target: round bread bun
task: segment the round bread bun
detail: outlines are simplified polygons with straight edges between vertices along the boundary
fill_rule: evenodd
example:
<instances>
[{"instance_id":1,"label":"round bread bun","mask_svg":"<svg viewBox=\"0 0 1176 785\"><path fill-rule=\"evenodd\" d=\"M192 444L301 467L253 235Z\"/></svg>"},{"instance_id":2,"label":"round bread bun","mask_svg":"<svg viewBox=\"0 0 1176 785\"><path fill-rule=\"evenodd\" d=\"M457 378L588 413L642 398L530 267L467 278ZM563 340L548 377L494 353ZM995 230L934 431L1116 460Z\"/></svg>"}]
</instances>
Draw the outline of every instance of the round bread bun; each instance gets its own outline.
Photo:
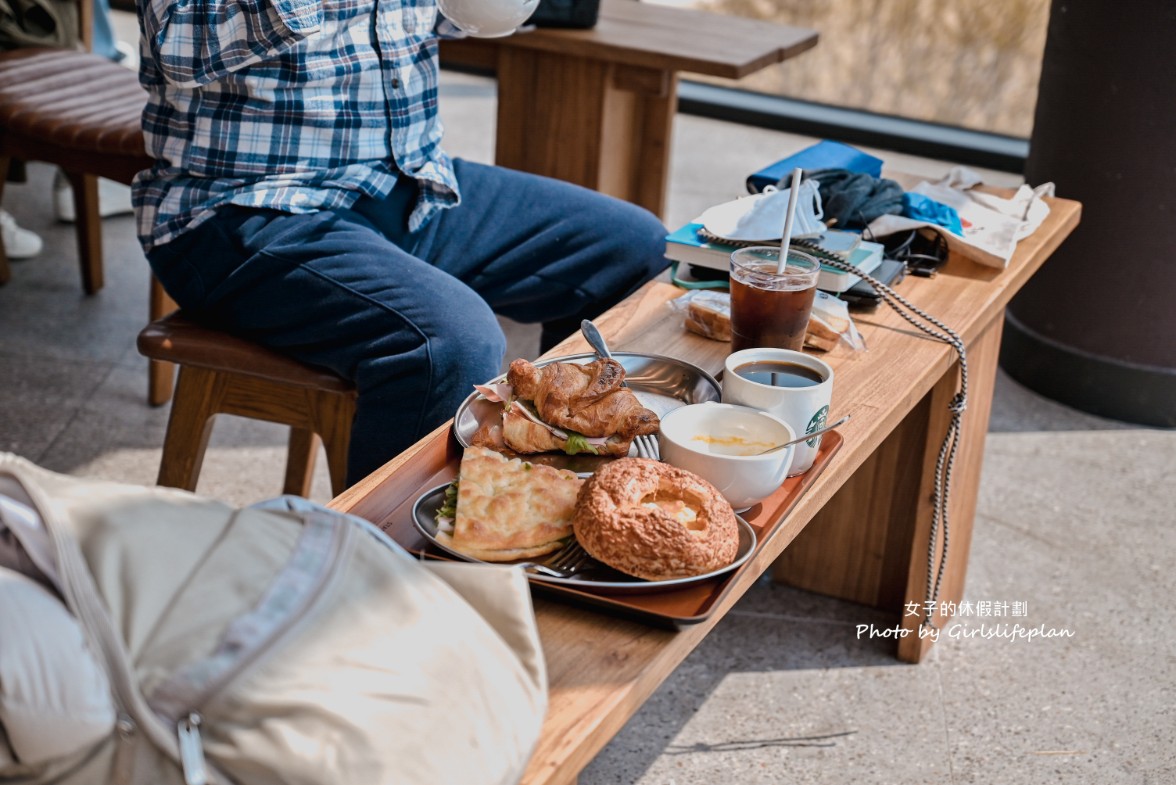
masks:
<instances>
[{"instance_id":1,"label":"round bread bun","mask_svg":"<svg viewBox=\"0 0 1176 785\"><path fill-rule=\"evenodd\" d=\"M639 458L622 458L607 464L586 481L579 492L573 524L574 533L587 552L600 561L624 573L647 580L667 580L702 575L731 564L737 554L739 538L738 524L731 506L711 484L689 471L663 463Z\"/></svg>"}]
</instances>

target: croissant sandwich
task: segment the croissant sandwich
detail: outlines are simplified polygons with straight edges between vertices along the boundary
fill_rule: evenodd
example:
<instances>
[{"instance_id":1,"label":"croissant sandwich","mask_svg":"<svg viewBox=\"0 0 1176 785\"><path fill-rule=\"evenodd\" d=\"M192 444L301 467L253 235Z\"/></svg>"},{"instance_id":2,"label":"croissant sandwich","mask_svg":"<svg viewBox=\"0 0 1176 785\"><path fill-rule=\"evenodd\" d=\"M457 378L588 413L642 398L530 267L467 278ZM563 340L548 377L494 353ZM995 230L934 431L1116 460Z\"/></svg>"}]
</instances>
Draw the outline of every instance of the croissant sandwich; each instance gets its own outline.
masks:
<instances>
[{"instance_id":1,"label":"croissant sandwich","mask_svg":"<svg viewBox=\"0 0 1176 785\"><path fill-rule=\"evenodd\" d=\"M507 448L523 454L559 451L572 455L584 453L606 456L627 456L635 436L656 433L660 424L656 414L642 405L630 389L624 386L624 369L617 361L600 359L586 364L553 363L540 367L519 358L509 366L505 385L479 386L479 391L489 399L505 403L500 435Z\"/></svg>"}]
</instances>

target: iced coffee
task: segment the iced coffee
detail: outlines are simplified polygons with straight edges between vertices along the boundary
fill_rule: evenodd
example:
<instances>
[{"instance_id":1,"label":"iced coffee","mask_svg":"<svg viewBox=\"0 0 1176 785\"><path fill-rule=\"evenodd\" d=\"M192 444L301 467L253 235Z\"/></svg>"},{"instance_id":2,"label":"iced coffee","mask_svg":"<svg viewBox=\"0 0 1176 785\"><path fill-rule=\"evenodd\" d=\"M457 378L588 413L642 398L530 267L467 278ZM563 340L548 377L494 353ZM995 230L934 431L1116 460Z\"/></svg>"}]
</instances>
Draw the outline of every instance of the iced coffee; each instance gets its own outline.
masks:
<instances>
[{"instance_id":1,"label":"iced coffee","mask_svg":"<svg viewBox=\"0 0 1176 785\"><path fill-rule=\"evenodd\" d=\"M732 351L761 347L802 350L821 265L813 256L789 249L783 269L779 267L780 247L758 246L737 250L732 255L730 272Z\"/></svg>"}]
</instances>

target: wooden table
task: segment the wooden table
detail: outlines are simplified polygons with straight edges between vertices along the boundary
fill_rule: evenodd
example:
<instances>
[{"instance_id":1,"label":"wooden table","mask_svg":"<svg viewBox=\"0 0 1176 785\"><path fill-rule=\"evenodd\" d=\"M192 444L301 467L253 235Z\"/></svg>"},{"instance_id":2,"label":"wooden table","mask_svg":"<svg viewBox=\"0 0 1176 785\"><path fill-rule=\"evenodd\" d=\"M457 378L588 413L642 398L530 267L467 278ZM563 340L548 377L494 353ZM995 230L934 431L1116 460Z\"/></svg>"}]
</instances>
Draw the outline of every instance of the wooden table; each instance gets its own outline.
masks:
<instances>
[{"instance_id":1,"label":"wooden table","mask_svg":"<svg viewBox=\"0 0 1176 785\"><path fill-rule=\"evenodd\" d=\"M856 318L870 351L853 354L839 348L826 357L837 373L832 406L834 416L852 412L841 449L754 558L708 621L673 632L536 596L536 611L549 671L550 705L542 738L524 780L528 783L569 783L715 625L761 573L774 568L776 577L794 585L892 611L894 624L915 631L922 618L905 615L906 602L922 603L928 574L929 482L957 383L957 365L952 348L921 335L888 308ZM898 291L954 328L967 344L971 402L964 419L962 444L953 477L950 550L941 600L958 602L962 596L1005 305L1079 222L1080 204L1052 198L1050 215L1034 235L1022 241L1007 270L999 271L955 258L933 279L907 278ZM651 283L596 321L615 350L655 353L690 360L717 374L728 346L686 333L665 303L682 292L666 284ZM428 476L431 470L417 458L433 440L450 438L447 424L332 503L378 523L391 512L387 488L396 480ZM931 640L912 633L898 642L897 656L917 663L931 646ZM590 351L578 337L555 347L553 355ZM780 511L766 508L756 515L778 516Z\"/></svg>"},{"instance_id":2,"label":"wooden table","mask_svg":"<svg viewBox=\"0 0 1176 785\"><path fill-rule=\"evenodd\" d=\"M679 72L738 79L816 46L817 32L748 19L622 0L602 0L597 26L587 30L541 28L498 39L466 39L441 43L442 63L494 71L498 80L496 164L576 183L644 206L661 217L663 213Z\"/></svg>"}]
</instances>

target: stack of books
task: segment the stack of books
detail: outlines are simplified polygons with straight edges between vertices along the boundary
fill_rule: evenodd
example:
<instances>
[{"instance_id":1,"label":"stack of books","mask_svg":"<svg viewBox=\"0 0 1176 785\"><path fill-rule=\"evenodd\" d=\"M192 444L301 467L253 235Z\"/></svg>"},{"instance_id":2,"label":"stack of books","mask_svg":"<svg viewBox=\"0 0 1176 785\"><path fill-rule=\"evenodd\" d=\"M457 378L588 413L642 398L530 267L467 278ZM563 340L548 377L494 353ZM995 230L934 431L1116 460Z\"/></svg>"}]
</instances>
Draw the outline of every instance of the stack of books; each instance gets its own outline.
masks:
<instances>
[{"instance_id":1,"label":"stack of books","mask_svg":"<svg viewBox=\"0 0 1176 785\"><path fill-rule=\"evenodd\" d=\"M867 273L873 272L883 261L883 244L862 240L857 233L830 229L820 235L794 239L789 247L810 254L822 260L840 259ZM691 222L667 236L666 256L674 261L728 272L732 252L747 243L728 243L709 238L701 223ZM816 288L833 293L843 293L861 281L861 276L823 264Z\"/></svg>"}]
</instances>

